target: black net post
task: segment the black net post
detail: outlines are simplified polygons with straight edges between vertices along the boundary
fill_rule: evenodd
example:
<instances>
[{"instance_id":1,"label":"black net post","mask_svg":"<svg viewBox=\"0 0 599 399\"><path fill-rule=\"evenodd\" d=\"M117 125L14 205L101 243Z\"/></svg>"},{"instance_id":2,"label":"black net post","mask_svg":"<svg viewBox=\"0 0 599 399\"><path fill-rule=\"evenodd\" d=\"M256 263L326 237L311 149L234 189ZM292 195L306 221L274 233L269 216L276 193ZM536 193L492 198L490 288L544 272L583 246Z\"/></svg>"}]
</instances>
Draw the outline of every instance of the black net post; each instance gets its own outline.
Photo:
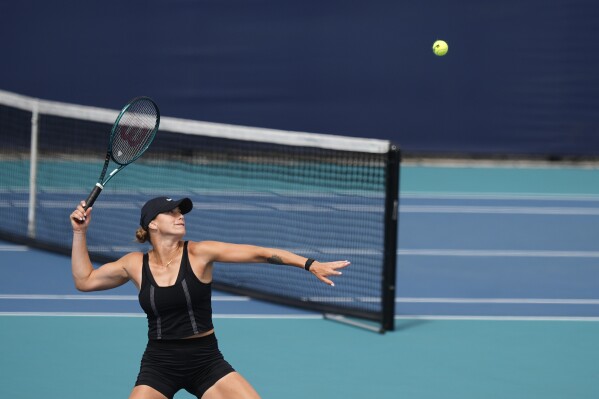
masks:
<instances>
[{"instance_id":1,"label":"black net post","mask_svg":"<svg viewBox=\"0 0 599 399\"><path fill-rule=\"evenodd\" d=\"M382 296L382 332L395 330L395 325L394 320L395 314L396 276L398 226L399 206L399 174L401 158L401 153L399 148L391 143L388 158L386 176L387 180L386 185L385 216L385 241Z\"/></svg>"}]
</instances>

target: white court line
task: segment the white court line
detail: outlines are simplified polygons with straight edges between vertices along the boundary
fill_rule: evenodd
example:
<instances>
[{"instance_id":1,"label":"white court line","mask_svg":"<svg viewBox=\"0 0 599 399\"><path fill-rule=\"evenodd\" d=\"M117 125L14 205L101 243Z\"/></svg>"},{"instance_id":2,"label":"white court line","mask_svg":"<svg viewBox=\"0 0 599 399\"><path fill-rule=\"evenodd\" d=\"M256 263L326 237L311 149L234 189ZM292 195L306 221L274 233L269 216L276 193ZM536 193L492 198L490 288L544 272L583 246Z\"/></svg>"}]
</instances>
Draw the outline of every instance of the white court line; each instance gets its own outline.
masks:
<instances>
[{"instance_id":1,"label":"white court line","mask_svg":"<svg viewBox=\"0 0 599 399\"><path fill-rule=\"evenodd\" d=\"M458 214L507 214L530 215L566 215L595 216L599 215L599 208L589 207L555 207L487 206L439 205L405 205L399 204L399 213ZM350 212L380 213L384 211L383 206L337 204L329 203L325 206L301 205L295 205L275 203L263 203L259 206L239 203L221 203L217 204L198 204L197 208L203 208L211 210L230 211L246 211L250 212L279 210L284 211L310 212L314 213L346 211ZM70 209L64 201L53 201L45 200L40 202L43 207L48 208ZM0 207L29 207L28 201L11 201L11 203L0 202ZM138 209L134 204L122 204L132 209ZM110 202L103 202L102 207L109 207ZM112 205L122 208L121 203Z\"/></svg>"},{"instance_id":2,"label":"white court line","mask_svg":"<svg viewBox=\"0 0 599 399\"><path fill-rule=\"evenodd\" d=\"M445 320L468 321L472 320L475 321L554 321L577 322L599 322L599 317L589 316L590 317L572 316L574 317L566 316L489 316L479 316L445 315L402 315L400 316L395 316L395 320Z\"/></svg>"},{"instance_id":3,"label":"white court line","mask_svg":"<svg viewBox=\"0 0 599 399\"><path fill-rule=\"evenodd\" d=\"M395 300L396 303L419 303L460 304L503 304L526 305L534 304L541 305L599 305L599 299L575 299L569 298L565 299L557 298L419 298L397 297ZM375 303L380 302L380 297L309 297L305 300L312 302L343 303Z\"/></svg>"},{"instance_id":4,"label":"white court line","mask_svg":"<svg viewBox=\"0 0 599 399\"><path fill-rule=\"evenodd\" d=\"M138 295L83 295L71 294L67 295L55 294L0 294L0 299L11 300L75 300L110 301L138 301ZM212 297L212 301L219 302L246 302L252 300L248 297L244 296L222 296L218 295Z\"/></svg>"},{"instance_id":5,"label":"white court line","mask_svg":"<svg viewBox=\"0 0 599 399\"><path fill-rule=\"evenodd\" d=\"M29 250L30 249L26 246L22 245L0 245L0 253L1 251L10 252L24 252Z\"/></svg>"},{"instance_id":6,"label":"white court line","mask_svg":"<svg viewBox=\"0 0 599 399\"><path fill-rule=\"evenodd\" d=\"M403 191L399 193L400 199L437 200L486 200L529 201L552 201L599 202L599 194L577 193L562 194L556 193L549 193L545 194L539 193L465 192L413 192ZM253 198L258 197L268 198L273 197L283 197L287 196L311 198L333 198L345 195L355 195L355 192L336 191L332 192L309 192L293 190L271 190L267 192L261 191L206 190L190 190L195 194L206 197L232 196ZM66 188L44 188L43 192L52 194L85 195L89 194L78 189L64 187ZM111 201L107 200L102 203L101 207L109 207L124 206L138 209L143 204L143 200L138 204L127 202ZM14 188L0 188L0 194L29 194L29 189L16 187ZM380 193L360 192L358 196L366 198L382 198ZM188 195L190 191L183 190L173 193L180 195ZM157 194L153 191L143 190L141 192L151 195ZM5 206L10 206L10 200L0 201ZM122 193L117 189L116 194L129 194L128 190Z\"/></svg>"},{"instance_id":7,"label":"white court line","mask_svg":"<svg viewBox=\"0 0 599 399\"><path fill-rule=\"evenodd\" d=\"M46 317L113 317L136 318L145 318L147 314L141 313L125 313L99 312L95 313L83 312L0 312L0 316L23 316Z\"/></svg>"},{"instance_id":8,"label":"white court line","mask_svg":"<svg viewBox=\"0 0 599 399\"><path fill-rule=\"evenodd\" d=\"M282 314L215 314L212 318L221 319L322 319L324 315L318 314L304 314L300 315Z\"/></svg>"},{"instance_id":9,"label":"white court line","mask_svg":"<svg viewBox=\"0 0 599 399\"><path fill-rule=\"evenodd\" d=\"M413 297L397 297L395 303L442 303L465 304L520 304L583 305L599 305L599 299L553 298L435 298ZM80 300L103 301L138 301L137 295L56 295L34 294L0 294L0 300ZM311 297L309 300L319 302L337 302L341 303L354 302L379 302L381 298L369 297L362 297L358 298L348 297ZM250 297L242 296L219 296L213 296L213 302L248 302L252 300Z\"/></svg>"},{"instance_id":10,"label":"white court line","mask_svg":"<svg viewBox=\"0 0 599 399\"><path fill-rule=\"evenodd\" d=\"M480 193L474 192L470 193L456 192L449 192L445 193L441 192L400 192L400 198L411 199L420 199L427 200L431 199L440 200L498 200L521 201L565 201L588 202L599 202L599 195L595 194L548 194L526 193Z\"/></svg>"},{"instance_id":11,"label":"white court line","mask_svg":"<svg viewBox=\"0 0 599 399\"><path fill-rule=\"evenodd\" d=\"M553 299L541 298L420 298L398 297L396 299L396 303L442 303L465 304L534 304L569 305L599 305L599 299L563 299L557 298Z\"/></svg>"},{"instance_id":12,"label":"white court line","mask_svg":"<svg viewBox=\"0 0 599 399\"><path fill-rule=\"evenodd\" d=\"M100 312L0 312L0 316L22 316L45 317L107 317L130 318L146 318L146 313L122 313ZM214 314L213 319L323 319L323 316L318 314L312 315L267 314Z\"/></svg>"},{"instance_id":13,"label":"white court line","mask_svg":"<svg viewBox=\"0 0 599 399\"><path fill-rule=\"evenodd\" d=\"M395 320L431 320L480 321L553 321L576 322L599 322L599 317L569 317L557 316L553 317L549 316L478 316L448 315L444 316L428 315L401 315L395 316ZM104 317L127 318L144 318L147 316L142 313L91 313L75 312L71 313L67 312L0 312L0 316L11 317ZM212 318L221 319L252 319L291 320L295 319L302 320L307 320L324 319L323 315L287 315L283 314L275 315L261 315L257 314L249 315L243 315L233 314L229 315L221 314L215 314ZM398 326L397 330L401 330L401 326Z\"/></svg>"},{"instance_id":14,"label":"white court line","mask_svg":"<svg viewBox=\"0 0 599 399\"><path fill-rule=\"evenodd\" d=\"M599 251L570 251L548 250L491 250L483 249L479 250L473 249L399 249L396 255L403 256L443 256L466 257L545 257L552 258L556 257L571 258L599 258ZM318 248L319 252L324 254L355 255L379 255L383 250L364 248ZM138 247L98 247L90 246L90 249L99 252L129 252L138 250ZM25 252L30 250L29 247L21 245L0 245L0 252ZM306 248L290 248L291 252L304 253L312 252Z\"/></svg>"},{"instance_id":15,"label":"white court line","mask_svg":"<svg viewBox=\"0 0 599 399\"><path fill-rule=\"evenodd\" d=\"M435 213L458 214L515 214L538 215L575 215L594 216L599 215L599 209L588 207L520 207L498 206L447 206L425 205L400 205L399 209L400 213Z\"/></svg>"},{"instance_id":16,"label":"white court line","mask_svg":"<svg viewBox=\"0 0 599 399\"><path fill-rule=\"evenodd\" d=\"M442 256L465 257L511 257L568 258L599 258L599 251L575 251L553 250L517 250L469 249L400 249L395 253L399 256ZM318 248L318 251L323 254L338 255L379 255L383 250L370 248L325 248ZM307 253L312 252L307 248L292 248L290 252Z\"/></svg>"},{"instance_id":17,"label":"white court line","mask_svg":"<svg viewBox=\"0 0 599 399\"><path fill-rule=\"evenodd\" d=\"M484 249L480 250L466 249L401 249L397 251L397 255L410 256L448 256L469 257L473 256L488 257L555 257L578 258L599 258L599 251L570 251L548 250L488 250Z\"/></svg>"}]
</instances>

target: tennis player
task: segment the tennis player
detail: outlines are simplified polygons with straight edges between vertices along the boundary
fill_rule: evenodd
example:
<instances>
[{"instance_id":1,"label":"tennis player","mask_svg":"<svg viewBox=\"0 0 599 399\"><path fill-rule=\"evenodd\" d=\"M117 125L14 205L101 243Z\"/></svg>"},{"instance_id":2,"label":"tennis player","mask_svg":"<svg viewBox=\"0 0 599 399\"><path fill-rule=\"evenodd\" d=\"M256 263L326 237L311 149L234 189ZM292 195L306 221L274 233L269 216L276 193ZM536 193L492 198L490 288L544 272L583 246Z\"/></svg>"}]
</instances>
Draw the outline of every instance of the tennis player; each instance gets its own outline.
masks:
<instances>
[{"instance_id":1,"label":"tennis player","mask_svg":"<svg viewBox=\"0 0 599 399\"><path fill-rule=\"evenodd\" d=\"M186 231L184 215L192 210L193 204L189 198L175 200L165 197L158 197L148 201L141 209L140 226L136 232L137 242L150 242L151 249L148 253L132 252L115 261L94 269L88 253L86 235L91 219L92 207L85 211L83 200L70 215L73 232L72 255L72 272L76 288L81 291L93 291L111 289L132 281L138 289L140 305L147 314L148 326L148 343L142 358L138 377L129 399L171 399L179 389L184 389L197 397L206 399L259 398L258 392L222 357L214 332L211 304L211 282L215 262L252 263L267 263L305 268L325 284L334 285L329 277L341 275L341 269L349 265L349 261L320 262L300 256L284 250L212 241L183 241Z\"/></svg>"}]
</instances>

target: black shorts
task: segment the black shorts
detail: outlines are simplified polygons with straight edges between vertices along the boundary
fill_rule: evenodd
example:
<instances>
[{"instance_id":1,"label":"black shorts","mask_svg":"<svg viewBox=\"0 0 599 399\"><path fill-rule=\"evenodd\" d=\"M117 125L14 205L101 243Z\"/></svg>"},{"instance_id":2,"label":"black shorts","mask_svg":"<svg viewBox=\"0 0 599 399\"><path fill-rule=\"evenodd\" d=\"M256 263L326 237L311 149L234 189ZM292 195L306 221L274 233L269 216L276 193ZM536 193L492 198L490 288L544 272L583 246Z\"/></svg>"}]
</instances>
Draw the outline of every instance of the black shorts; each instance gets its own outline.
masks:
<instances>
[{"instance_id":1,"label":"black shorts","mask_svg":"<svg viewBox=\"0 0 599 399\"><path fill-rule=\"evenodd\" d=\"M188 339L168 340L150 340L142 357L140 371L135 385L147 385L157 390L168 398L172 398L179 389L184 389L199 398L221 378L230 373L235 371L229 363L225 361L218 347L218 343L214 333L204 337Z\"/></svg>"}]
</instances>

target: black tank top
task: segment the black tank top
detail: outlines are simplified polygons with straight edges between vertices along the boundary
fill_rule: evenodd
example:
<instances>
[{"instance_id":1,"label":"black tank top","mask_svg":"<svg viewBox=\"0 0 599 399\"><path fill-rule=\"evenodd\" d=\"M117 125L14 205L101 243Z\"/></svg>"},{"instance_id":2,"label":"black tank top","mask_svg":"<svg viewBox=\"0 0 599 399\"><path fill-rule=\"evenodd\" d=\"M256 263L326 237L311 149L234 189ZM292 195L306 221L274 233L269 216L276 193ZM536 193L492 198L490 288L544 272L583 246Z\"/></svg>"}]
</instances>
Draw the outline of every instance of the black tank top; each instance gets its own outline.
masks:
<instances>
[{"instance_id":1,"label":"black tank top","mask_svg":"<svg viewBox=\"0 0 599 399\"><path fill-rule=\"evenodd\" d=\"M147 252L143 257L142 277L141 288L138 296L140 304L147 315L148 325L148 339L179 339L207 331L213 328L211 301L211 284L202 283L192 271L187 252L188 241L184 245L182 257L178 275L174 286L160 287L155 281L150 270Z\"/></svg>"}]
</instances>

